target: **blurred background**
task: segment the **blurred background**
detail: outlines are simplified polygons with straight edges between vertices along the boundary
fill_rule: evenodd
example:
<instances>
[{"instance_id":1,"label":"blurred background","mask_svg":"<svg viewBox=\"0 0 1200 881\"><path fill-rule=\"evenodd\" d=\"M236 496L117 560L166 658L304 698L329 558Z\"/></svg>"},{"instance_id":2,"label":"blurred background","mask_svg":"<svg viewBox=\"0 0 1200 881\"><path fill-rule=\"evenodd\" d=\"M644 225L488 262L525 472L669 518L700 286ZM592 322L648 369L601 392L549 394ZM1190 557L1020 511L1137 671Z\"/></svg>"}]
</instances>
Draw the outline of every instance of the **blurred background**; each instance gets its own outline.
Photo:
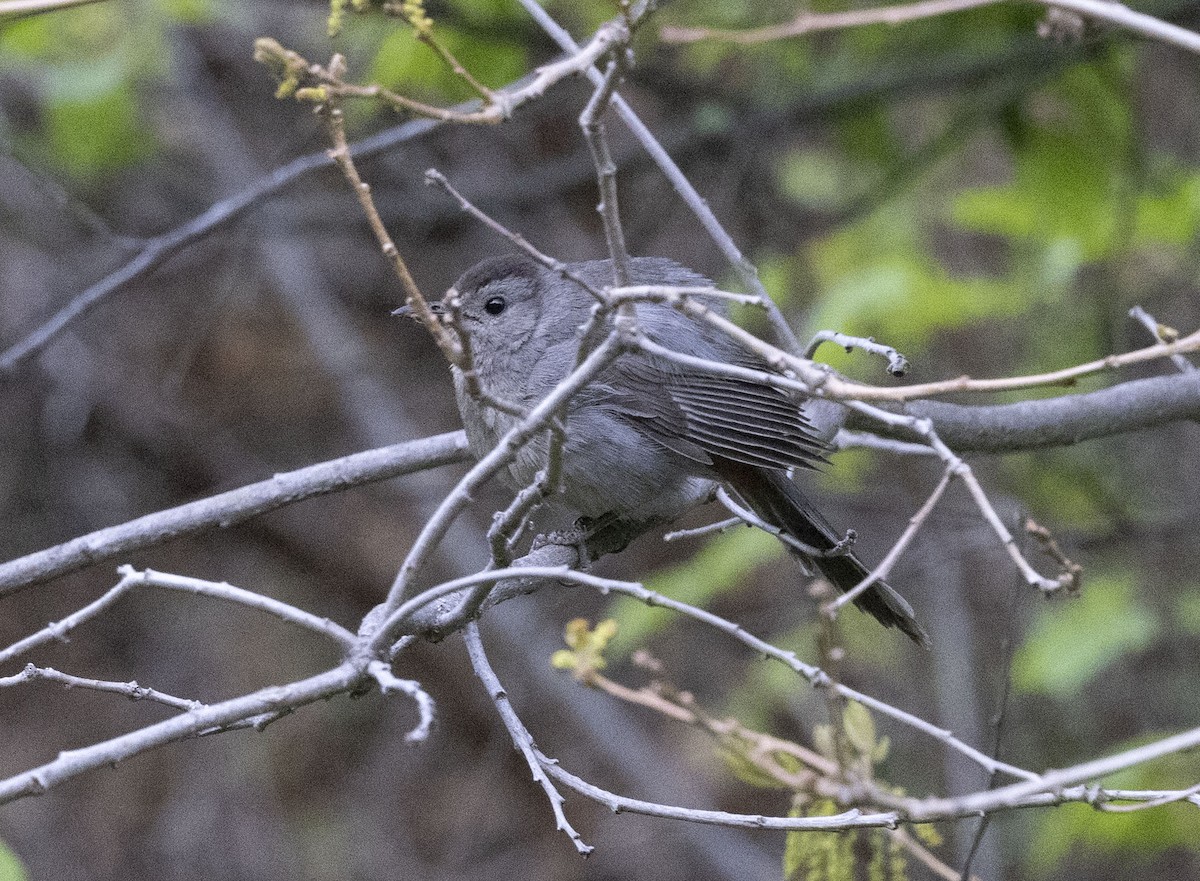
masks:
<instances>
[{"instance_id":1,"label":"blurred background","mask_svg":"<svg viewBox=\"0 0 1200 881\"><path fill-rule=\"evenodd\" d=\"M1101 27L1039 39L1040 6L1003 5L893 28L866 28L756 46L658 43L659 24L750 27L790 20L793 5L677 1L643 28L625 94L726 225L802 337L824 327L881 339L912 358L911 381L1044 371L1152 342L1125 313L1135 304L1187 333L1199 324L1200 58ZM337 456L458 428L447 368L419 326L388 317L403 297L339 173L329 167L304 176L112 295L0 381L0 556L7 560L112 524ZM267 729L176 744L0 809L0 879L69 879L698 878L780 878L785 837L618 815L571 795L567 814L597 851L586 863L576 855L472 674L459 637L406 652L396 671L420 679L439 703L439 727L419 750L402 743L416 716L408 702L371 695L309 707ZM1192 423L1069 447L970 460L1008 523L1029 512L1086 568L1080 599L1045 601L1023 586L962 488L954 486L893 575L935 641L929 654L852 610L840 618L844 681L991 748L1010 638L1012 691L999 737L1002 757L1029 769L1064 766L1200 724L1200 434ZM351 77L446 105L470 96L403 24L375 15L351 16L339 38L326 37L326 5L272 0L117 0L0 24L0 346L9 347L140 248L292 159L327 147L319 122L304 106L274 99L275 81L252 58L253 39L268 35L320 62L345 52ZM823 701L787 671L668 613L563 588L498 607L482 623L494 664L541 748L575 773L632 797L745 812L786 814L789 795L741 779L704 734L587 689L548 665L570 618L620 622L607 674L635 687L648 678L626 658L644 647L709 711L804 744L828 717ZM421 179L432 165L485 210L563 260L604 256L592 164L575 120L590 92L572 81L496 128L439 127L360 163L389 227L424 291L435 297L472 263L509 249ZM464 469L446 468L296 505L230 529L132 554L123 562L238 584L353 626L382 596L422 522ZM182 596L141 593L32 661L82 675L130 681L211 702L317 671L335 660L328 646L242 610ZM1200 810L1180 805L1115 817L1077 806L997 816L974 867L986 879L1193 878L1200 875ZM598 568L714 609L774 643L816 660L815 608L797 568L769 538L741 531L666 544L649 534ZM170 715L162 706L36 684L0 691L0 776ZM939 478L936 462L849 450L807 483L835 525L857 529L862 557L877 562ZM737 281L661 175L614 118L609 125L631 252L672 257L730 286ZM497 88L556 56L555 48L512 1L429 0L436 30L483 82ZM879 719L892 750L877 774L913 795L966 793L986 784L982 772L913 731ZM0 601L0 645L63 617L115 583L105 564ZM432 579L475 571L488 559L483 534L503 494L483 493L440 552ZM1110 781L1126 788L1191 787L1200 777L1194 753L1135 769ZM615 12L612 4L580 0L548 7L580 39ZM891 383L877 360L822 349L822 356L862 381ZM347 108L354 139L403 121L364 103ZM976 824L944 824L940 857L960 867ZM1198 2L1146 3L1143 10L1198 29ZM1171 371L1165 362L1123 372L1122 378Z\"/></svg>"}]
</instances>

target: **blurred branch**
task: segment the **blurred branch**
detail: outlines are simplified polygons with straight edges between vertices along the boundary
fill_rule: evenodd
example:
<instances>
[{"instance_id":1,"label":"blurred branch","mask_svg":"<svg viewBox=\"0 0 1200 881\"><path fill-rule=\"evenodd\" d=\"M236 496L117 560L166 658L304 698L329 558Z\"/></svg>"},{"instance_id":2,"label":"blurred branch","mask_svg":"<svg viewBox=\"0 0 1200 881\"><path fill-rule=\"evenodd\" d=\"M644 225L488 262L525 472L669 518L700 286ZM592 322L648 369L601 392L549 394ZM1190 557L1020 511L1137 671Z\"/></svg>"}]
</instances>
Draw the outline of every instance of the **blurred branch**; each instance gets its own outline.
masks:
<instances>
[{"instance_id":1,"label":"blurred branch","mask_svg":"<svg viewBox=\"0 0 1200 881\"><path fill-rule=\"evenodd\" d=\"M0 0L0 23L5 23L29 16L94 3L102 0Z\"/></svg>"},{"instance_id":2,"label":"blurred branch","mask_svg":"<svg viewBox=\"0 0 1200 881\"><path fill-rule=\"evenodd\" d=\"M789 23L751 30L737 31L700 28L664 28L660 35L665 42L688 43L703 40L727 40L745 44L765 42L804 35L809 33L878 24L898 25L913 20L934 17L998 3L1002 0L926 0L917 3L832 13L801 12ZM1138 12L1111 0L1030 0L1053 9L1065 10L1086 18L1102 21L1192 52L1200 53L1200 34L1171 24L1153 16Z\"/></svg>"},{"instance_id":3,"label":"blurred branch","mask_svg":"<svg viewBox=\"0 0 1200 881\"><path fill-rule=\"evenodd\" d=\"M85 314L106 298L145 276L184 248L228 224L267 198L276 194L310 173L333 165L333 160L324 150L298 158L260 178L238 193L215 203L200 215L163 234L144 240L135 254L121 266L73 298L40 326L0 353L0 379L43 348L73 321ZM388 151L397 145L427 133L440 123L432 120L422 119L407 122L356 143L350 149L351 155L360 159Z\"/></svg>"},{"instance_id":4,"label":"blurred branch","mask_svg":"<svg viewBox=\"0 0 1200 881\"><path fill-rule=\"evenodd\" d=\"M93 564L123 556L135 550L215 528L231 526L258 515L306 499L439 466L468 460L465 437L460 431L372 450L281 474L264 481L142 517L117 526L96 531L51 548L0 564L0 598L22 587L45 582Z\"/></svg>"}]
</instances>

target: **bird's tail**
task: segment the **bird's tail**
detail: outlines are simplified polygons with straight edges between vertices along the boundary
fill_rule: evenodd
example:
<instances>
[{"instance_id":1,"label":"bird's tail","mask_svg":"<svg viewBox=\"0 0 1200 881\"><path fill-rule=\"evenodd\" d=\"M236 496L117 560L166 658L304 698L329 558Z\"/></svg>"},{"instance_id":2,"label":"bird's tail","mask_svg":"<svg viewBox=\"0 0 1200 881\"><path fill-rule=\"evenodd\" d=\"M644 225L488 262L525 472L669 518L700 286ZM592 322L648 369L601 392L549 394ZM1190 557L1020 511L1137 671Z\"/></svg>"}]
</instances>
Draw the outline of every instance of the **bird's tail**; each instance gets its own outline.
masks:
<instances>
[{"instance_id":1,"label":"bird's tail","mask_svg":"<svg viewBox=\"0 0 1200 881\"><path fill-rule=\"evenodd\" d=\"M760 517L805 545L822 551L834 549L840 541L838 534L783 471L752 466L727 460L715 464L719 473ZM887 627L896 627L920 645L929 648L929 637L917 621L911 605L887 583L879 580L855 599L854 604ZM869 569L851 553L817 557L811 557L791 549L807 562L813 565L841 592L848 592L869 575Z\"/></svg>"}]
</instances>

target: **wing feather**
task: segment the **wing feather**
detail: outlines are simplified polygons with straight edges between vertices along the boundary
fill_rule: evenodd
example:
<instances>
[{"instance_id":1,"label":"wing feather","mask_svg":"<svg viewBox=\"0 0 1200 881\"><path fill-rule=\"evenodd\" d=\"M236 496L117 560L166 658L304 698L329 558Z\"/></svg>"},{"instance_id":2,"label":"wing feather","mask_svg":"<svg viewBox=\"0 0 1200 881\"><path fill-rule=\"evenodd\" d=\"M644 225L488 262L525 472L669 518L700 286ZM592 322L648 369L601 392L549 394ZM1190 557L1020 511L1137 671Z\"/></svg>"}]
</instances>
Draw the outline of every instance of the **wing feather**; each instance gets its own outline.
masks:
<instances>
[{"instance_id":1,"label":"wing feather","mask_svg":"<svg viewBox=\"0 0 1200 881\"><path fill-rule=\"evenodd\" d=\"M826 461L823 454L828 448L816 435L800 407L780 390L744 379L684 370L639 358L624 358L614 364L605 378L588 396L591 403L606 406L663 446L699 464L710 465L714 456L764 468L783 469L793 467L811 468Z\"/></svg>"}]
</instances>

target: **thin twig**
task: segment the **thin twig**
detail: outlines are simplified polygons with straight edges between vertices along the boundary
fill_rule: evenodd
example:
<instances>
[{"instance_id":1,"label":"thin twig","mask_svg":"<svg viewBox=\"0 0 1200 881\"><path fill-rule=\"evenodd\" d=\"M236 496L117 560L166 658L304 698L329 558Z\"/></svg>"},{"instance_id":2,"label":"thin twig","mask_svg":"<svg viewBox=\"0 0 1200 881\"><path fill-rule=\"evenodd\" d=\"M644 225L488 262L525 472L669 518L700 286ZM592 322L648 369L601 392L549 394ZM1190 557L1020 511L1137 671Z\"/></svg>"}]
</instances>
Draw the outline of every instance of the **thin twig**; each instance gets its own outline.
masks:
<instances>
[{"instance_id":1,"label":"thin twig","mask_svg":"<svg viewBox=\"0 0 1200 881\"><path fill-rule=\"evenodd\" d=\"M589 293L600 303L607 303L606 295L572 270L569 265L542 252L533 245L522 235L510 230L477 207L451 185L442 173L436 169L430 168L425 173L425 182L430 185L436 185L458 202L461 209L509 241L540 264L563 277L570 280Z\"/></svg>"},{"instance_id":2,"label":"thin twig","mask_svg":"<svg viewBox=\"0 0 1200 881\"><path fill-rule=\"evenodd\" d=\"M405 741L411 743L422 743L428 739L435 717L435 705L433 699L418 681L399 678L392 673L389 663L381 660L374 660L367 665L367 672L379 685L381 693L385 695L395 692L403 694L411 698L418 708L418 724L406 734Z\"/></svg>"},{"instance_id":3,"label":"thin twig","mask_svg":"<svg viewBox=\"0 0 1200 881\"><path fill-rule=\"evenodd\" d=\"M989 379L974 379L967 377L895 388L887 388L865 385L844 380L832 375L823 387L823 392L831 398L840 399L887 401L903 401L962 392L976 393L1009 391L1046 386L1069 386L1082 377L1135 364L1144 363L1185 353L1200 351L1200 330L1171 343L1162 343L1125 353L1110 355L1094 361L1043 374Z\"/></svg>"},{"instance_id":4,"label":"thin twig","mask_svg":"<svg viewBox=\"0 0 1200 881\"><path fill-rule=\"evenodd\" d=\"M594 850L570 824L563 810L564 798L547 775L545 769L547 762L541 755L529 732L512 706L507 694L491 666L484 649L477 623L472 622L464 629L464 637L473 669L487 691L512 739L515 746L525 758L535 781L542 787L552 807L558 830L567 834L581 855L586 856Z\"/></svg>"},{"instance_id":5,"label":"thin twig","mask_svg":"<svg viewBox=\"0 0 1200 881\"><path fill-rule=\"evenodd\" d=\"M119 567L121 579L101 597L64 618L22 639L0 651L0 663L4 663L39 646L63 639L79 626L94 618L117 601L125 594L138 587L154 587L199 595L234 603L268 613L286 622L309 630L331 639L347 650L355 643L354 634L326 618L319 617L282 601L230 585L151 570L139 571L130 566Z\"/></svg>"},{"instance_id":6,"label":"thin twig","mask_svg":"<svg viewBox=\"0 0 1200 881\"><path fill-rule=\"evenodd\" d=\"M1129 315L1143 325L1157 342L1168 343L1178 339L1178 331L1171 327L1160 323L1140 306L1134 306L1129 310ZM1199 368L1194 364L1181 355L1176 354L1171 356L1172 363L1183 373L1189 373L1196 372Z\"/></svg>"},{"instance_id":7,"label":"thin twig","mask_svg":"<svg viewBox=\"0 0 1200 881\"><path fill-rule=\"evenodd\" d=\"M661 536L664 542L669 542L705 536L710 534L727 532L735 527L749 525L739 516L735 516L714 523L699 527L670 531Z\"/></svg>"},{"instance_id":8,"label":"thin twig","mask_svg":"<svg viewBox=\"0 0 1200 881\"><path fill-rule=\"evenodd\" d=\"M121 695L135 701L148 701L161 704L181 711L189 711L205 706L202 702L178 697L141 685L135 681L120 682L81 677L59 671L50 667L40 667L31 663L26 665L22 672L8 677L0 677L0 688L30 682L45 681L60 684L70 689L77 688Z\"/></svg>"},{"instance_id":9,"label":"thin twig","mask_svg":"<svg viewBox=\"0 0 1200 881\"><path fill-rule=\"evenodd\" d=\"M629 36L628 25L619 17L601 25L589 42L582 47L574 47L567 57L540 67L533 75L508 88L496 90L486 89L482 107L469 105L465 107L442 108L412 99L377 84L361 85L345 82L345 69L332 61L328 67L309 62L305 57L269 38L255 40L255 59L282 70L292 83L284 92L304 101L355 98L379 101L393 108L443 122L482 125L495 125L508 120L517 109L541 97L553 86L592 67L596 61L617 46L627 43Z\"/></svg>"},{"instance_id":10,"label":"thin twig","mask_svg":"<svg viewBox=\"0 0 1200 881\"><path fill-rule=\"evenodd\" d=\"M612 105L635 137L651 157L718 247L750 291L766 303L773 330L783 346L791 352L800 352L800 344L790 326L763 286L753 265L743 254L702 197L649 129L618 94L613 100ZM568 32L551 17L537 0L519 0L520 4L542 29L566 52L575 53L580 49ZM603 73L590 66L585 72L591 82L597 86L603 81Z\"/></svg>"},{"instance_id":11,"label":"thin twig","mask_svg":"<svg viewBox=\"0 0 1200 881\"><path fill-rule=\"evenodd\" d=\"M774 536L785 544L806 557L821 558L845 555L853 544L856 536L853 530L849 530L846 535L831 549L821 549L806 544L785 532L780 528L766 522L751 510L738 502L724 487L718 487L716 494L717 500L739 520Z\"/></svg>"},{"instance_id":12,"label":"thin twig","mask_svg":"<svg viewBox=\"0 0 1200 881\"><path fill-rule=\"evenodd\" d=\"M338 165L358 200L384 256L391 265L404 290L407 304L428 331L451 364L459 364L464 351L458 336L442 325L419 288L399 250L387 230L375 206L370 186L362 180L351 154L345 130L342 109L332 99L323 110L328 121L333 145L329 155ZM336 55L330 65L336 70L343 64Z\"/></svg>"},{"instance_id":13,"label":"thin twig","mask_svg":"<svg viewBox=\"0 0 1200 881\"><path fill-rule=\"evenodd\" d=\"M630 260L621 223L616 182L616 167L609 150L603 117L624 74L624 58L625 46L615 49L602 80L580 115L579 122L596 170L599 199L597 209L601 216L609 253L612 260L614 286L622 287L630 284Z\"/></svg>"},{"instance_id":14,"label":"thin twig","mask_svg":"<svg viewBox=\"0 0 1200 881\"><path fill-rule=\"evenodd\" d=\"M856 586L825 605L822 610L827 616L834 616L841 607L855 599L875 584L886 579L892 568L920 528L928 518L955 474L951 468L947 468L927 500L909 520L906 528L879 564Z\"/></svg>"},{"instance_id":15,"label":"thin twig","mask_svg":"<svg viewBox=\"0 0 1200 881\"><path fill-rule=\"evenodd\" d=\"M791 22L749 30L735 30L670 26L661 28L660 38L667 43L689 43L701 41L729 41L745 44L766 42L800 36L810 33L879 24L897 25L910 21L932 17L998 3L1001 0L925 0L923 2L828 13L800 12Z\"/></svg>"},{"instance_id":16,"label":"thin twig","mask_svg":"<svg viewBox=\"0 0 1200 881\"><path fill-rule=\"evenodd\" d=\"M831 449L838 451L856 448L874 449L897 455L936 456L936 452L926 445L881 437L872 433L840 428L829 445Z\"/></svg>"},{"instance_id":17,"label":"thin twig","mask_svg":"<svg viewBox=\"0 0 1200 881\"><path fill-rule=\"evenodd\" d=\"M887 372L897 378L903 377L908 371L910 366L908 359L894 348L878 343L872 338L853 337L833 330L822 330L815 334L803 353L803 357L813 361L820 345L826 342L832 342L849 352L856 348L884 358L888 363Z\"/></svg>"},{"instance_id":18,"label":"thin twig","mask_svg":"<svg viewBox=\"0 0 1200 881\"><path fill-rule=\"evenodd\" d=\"M87 772L110 766L159 746L198 736L210 731L284 708L292 709L356 689L362 684L363 673L353 665L346 663L325 672L284 685L272 685L247 695L195 709L131 732L79 749L63 751L53 760L38 767L0 781L0 805L27 796L42 794Z\"/></svg>"}]
</instances>

